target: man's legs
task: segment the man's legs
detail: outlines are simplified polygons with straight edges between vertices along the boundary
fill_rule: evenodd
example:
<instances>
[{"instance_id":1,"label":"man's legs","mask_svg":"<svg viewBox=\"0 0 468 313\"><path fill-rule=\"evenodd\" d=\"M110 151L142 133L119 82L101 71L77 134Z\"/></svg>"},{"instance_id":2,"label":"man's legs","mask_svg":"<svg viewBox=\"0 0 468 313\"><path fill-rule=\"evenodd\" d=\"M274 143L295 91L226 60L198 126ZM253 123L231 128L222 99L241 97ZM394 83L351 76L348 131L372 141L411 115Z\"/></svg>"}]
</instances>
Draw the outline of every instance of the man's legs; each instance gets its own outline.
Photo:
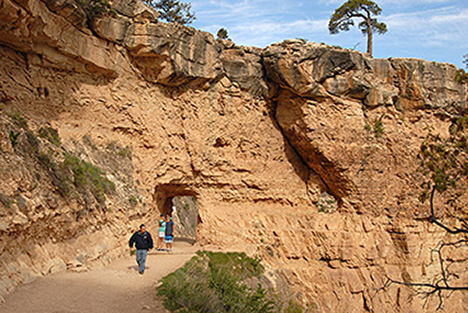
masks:
<instances>
[{"instance_id":1,"label":"man's legs","mask_svg":"<svg viewBox=\"0 0 468 313\"><path fill-rule=\"evenodd\" d=\"M139 273L142 274L144 273L147 255L148 250L137 250L136 253L136 257L139 268Z\"/></svg>"},{"instance_id":2,"label":"man's legs","mask_svg":"<svg viewBox=\"0 0 468 313\"><path fill-rule=\"evenodd\" d=\"M166 245L166 249L168 252L172 252L172 247L173 237L172 235L168 235L167 237L166 235L166 241L165 239Z\"/></svg>"}]
</instances>

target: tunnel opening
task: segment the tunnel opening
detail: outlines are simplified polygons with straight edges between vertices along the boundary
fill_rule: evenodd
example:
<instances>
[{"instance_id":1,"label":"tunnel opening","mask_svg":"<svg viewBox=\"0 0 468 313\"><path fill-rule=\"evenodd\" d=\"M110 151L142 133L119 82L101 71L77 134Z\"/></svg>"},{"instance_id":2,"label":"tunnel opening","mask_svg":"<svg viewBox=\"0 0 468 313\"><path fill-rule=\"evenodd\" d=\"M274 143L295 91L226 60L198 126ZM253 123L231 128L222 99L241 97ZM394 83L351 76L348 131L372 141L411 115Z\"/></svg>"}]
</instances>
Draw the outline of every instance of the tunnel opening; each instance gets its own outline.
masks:
<instances>
[{"instance_id":1,"label":"tunnel opening","mask_svg":"<svg viewBox=\"0 0 468 313\"><path fill-rule=\"evenodd\" d=\"M169 214L173 219L176 226L177 234L180 240L186 240L193 243L196 242L197 236L197 226L201 219L199 215L197 199L193 196L174 196L171 200L171 210Z\"/></svg>"},{"instance_id":2,"label":"tunnel opening","mask_svg":"<svg viewBox=\"0 0 468 313\"><path fill-rule=\"evenodd\" d=\"M174 241L186 241L193 244L197 241L197 225L202 222L200 215L197 197L197 193L185 185L172 184L168 185L163 185L156 188L155 198L160 213L172 217L174 224Z\"/></svg>"}]
</instances>

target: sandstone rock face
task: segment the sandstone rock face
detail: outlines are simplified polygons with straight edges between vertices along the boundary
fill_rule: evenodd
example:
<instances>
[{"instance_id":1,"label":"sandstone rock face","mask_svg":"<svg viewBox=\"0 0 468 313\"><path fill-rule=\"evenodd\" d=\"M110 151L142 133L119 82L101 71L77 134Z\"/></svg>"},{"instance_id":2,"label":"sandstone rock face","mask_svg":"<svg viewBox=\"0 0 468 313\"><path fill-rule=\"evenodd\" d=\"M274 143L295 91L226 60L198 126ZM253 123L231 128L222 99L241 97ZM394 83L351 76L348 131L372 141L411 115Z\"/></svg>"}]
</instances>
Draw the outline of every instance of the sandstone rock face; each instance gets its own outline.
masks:
<instances>
[{"instance_id":1,"label":"sandstone rock face","mask_svg":"<svg viewBox=\"0 0 468 313\"><path fill-rule=\"evenodd\" d=\"M199 218L198 217L198 207L197 202L195 197L189 196L182 196L173 198L172 203L175 208L172 212L172 216L178 237L180 238L189 240L195 242L197 238L196 234L196 230Z\"/></svg>"},{"instance_id":2,"label":"sandstone rock face","mask_svg":"<svg viewBox=\"0 0 468 313\"><path fill-rule=\"evenodd\" d=\"M254 95L262 95L267 96L269 92L269 87L266 83L264 77L264 73L262 61L262 51L257 48L243 48L227 45L223 43L224 48L221 57L224 69L229 80L238 84L243 89Z\"/></svg>"},{"instance_id":3,"label":"sandstone rock face","mask_svg":"<svg viewBox=\"0 0 468 313\"><path fill-rule=\"evenodd\" d=\"M211 82L220 76L222 72L219 57L219 49L215 44L213 38L206 33L200 32L191 28L179 27L175 25L146 23L133 23L130 27L126 36L125 45L136 66L140 69L145 78L149 81L159 83L166 86L178 86L192 82L201 85Z\"/></svg>"},{"instance_id":4,"label":"sandstone rock face","mask_svg":"<svg viewBox=\"0 0 468 313\"><path fill-rule=\"evenodd\" d=\"M280 88L276 96L276 118L286 137L310 168L321 177L331 193L346 206L350 205L359 211L381 214L383 209L414 208L418 206L417 199L418 188L408 189L408 181L418 181L418 174L415 168L420 145L427 132L421 131L427 125L436 125L429 114L443 113L449 107L466 105L466 100L463 96L465 87L453 81L457 67L447 64L438 64L420 60L372 60L361 54L346 50L332 50L320 44L305 44L295 41L269 46L264 53L266 70ZM410 119L412 123L406 123L404 119Z\"/></svg>"},{"instance_id":5,"label":"sandstone rock face","mask_svg":"<svg viewBox=\"0 0 468 313\"><path fill-rule=\"evenodd\" d=\"M170 197L196 197L201 221L197 229L197 241L207 249L240 250L263 257L269 271L298 290L298 298L314 312L420 312L422 301L405 288L395 287L380 291L387 276L418 281L432 279L439 267L430 263L430 250L448 235L424 221L428 208L417 200L420 193L417 152L430 127L440 133L447 133L447 116L455 106L466 106L467 88L454 82L455 66L407 59L375 60L356 52L293 39L261 49L237 46L227 41L215 41L210 34L188 28L157 22L157 13L139 1L113 1L113 10L93 17L75 1L30 0L26 1L1 0L0 11L0 204L2 208L0 216L0 296L35 277L67 269L81 271L124 255L129 234L143 221L155 233L158 218ZM57 176L69 155L101 169L100 179L111 181L116 189L103 195L99 189L79 188L79 181L70 181L73 194L62 194ZM447 311L464 310L467 297L456 293L446 304ZM55 144L41 129L56 129L60 142ZM77 177L76 169L65 173Z\"/></svg>"}]
</instances>

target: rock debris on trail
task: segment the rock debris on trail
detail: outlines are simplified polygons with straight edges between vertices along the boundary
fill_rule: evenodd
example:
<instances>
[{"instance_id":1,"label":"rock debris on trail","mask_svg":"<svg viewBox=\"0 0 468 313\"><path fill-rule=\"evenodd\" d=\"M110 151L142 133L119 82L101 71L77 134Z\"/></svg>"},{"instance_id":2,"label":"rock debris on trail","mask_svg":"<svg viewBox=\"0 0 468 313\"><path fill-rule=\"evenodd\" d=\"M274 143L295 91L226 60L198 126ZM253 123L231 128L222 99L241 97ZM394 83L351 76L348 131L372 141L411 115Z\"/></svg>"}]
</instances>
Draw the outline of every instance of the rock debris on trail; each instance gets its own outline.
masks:
<instances>
[{"instance_id":1,"label":"rock debris on trail","mask_svg":"<svg viewBox=\"0 0 468 313\"><path fill-rule=\"evenodd\" d=\"M168 312L156 297L155 287L160 279L180 267L193 256L194 248L187 243L177 243L172 255L165 252L152 252L148 255L147 268L144 275L139 275L134 257L129 257L114 262L108 266L95 269L82 273L67 272L49 276L39 279L32 283L18 288L6 297L6 302L0 306L0 313L74 313L83 312L92 313L123 312L127 313L140 312Z\"/></svg>"}]
</instances>

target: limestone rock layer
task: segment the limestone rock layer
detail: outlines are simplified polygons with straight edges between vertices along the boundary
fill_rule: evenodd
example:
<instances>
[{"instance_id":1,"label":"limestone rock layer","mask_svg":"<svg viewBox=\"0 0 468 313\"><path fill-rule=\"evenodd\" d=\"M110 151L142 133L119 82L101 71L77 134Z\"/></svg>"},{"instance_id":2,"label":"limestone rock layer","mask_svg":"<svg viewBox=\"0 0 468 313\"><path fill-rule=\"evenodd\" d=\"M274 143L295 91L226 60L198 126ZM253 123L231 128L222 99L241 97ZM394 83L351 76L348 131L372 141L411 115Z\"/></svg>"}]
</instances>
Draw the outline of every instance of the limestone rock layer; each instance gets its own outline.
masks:
<instances>
[{"instance_id":1,"label":"limestone rock layer","mask_svg":"<svg viewBox=\"0 0 468 313\"><path fill-rule=\"evenodd\" d=\"M111 6L92 10L73 0L0 0L0 207L0 297L19 284L29 282L35 277L68 269L79 271L106 263L125 254L129 235L143 221L155 234L159 213L168 210L167 201L176 195L196 197L199 213L197 240L205 249L240 250L262 257L273 277L282 276L297 292L297 298L313 312L420 312L423 301L401 286L382 290L386 277L418 281L431 279L438 271L437 264L430 264L430 250L448 235L427 223L428 206L419 202L421 176L417 155L421 143L430 130L447 134L452 109L466 106L467 89L454 81L456 66L413 59L372 59L359 52L291 39L265 48L241 47L195 29L158 22L158 13L139 1L114 1ZM468 297L455 293L446 304L446 309L463 311Z\"/></svg>"}]
</instances>

